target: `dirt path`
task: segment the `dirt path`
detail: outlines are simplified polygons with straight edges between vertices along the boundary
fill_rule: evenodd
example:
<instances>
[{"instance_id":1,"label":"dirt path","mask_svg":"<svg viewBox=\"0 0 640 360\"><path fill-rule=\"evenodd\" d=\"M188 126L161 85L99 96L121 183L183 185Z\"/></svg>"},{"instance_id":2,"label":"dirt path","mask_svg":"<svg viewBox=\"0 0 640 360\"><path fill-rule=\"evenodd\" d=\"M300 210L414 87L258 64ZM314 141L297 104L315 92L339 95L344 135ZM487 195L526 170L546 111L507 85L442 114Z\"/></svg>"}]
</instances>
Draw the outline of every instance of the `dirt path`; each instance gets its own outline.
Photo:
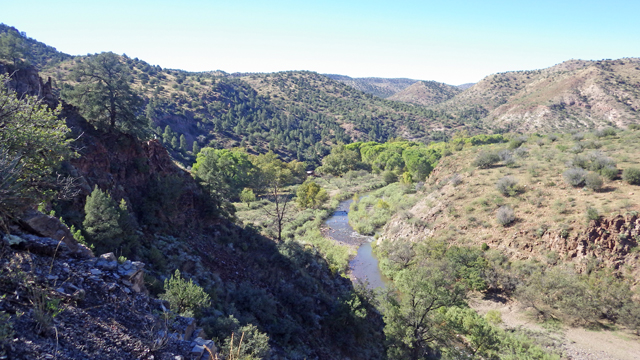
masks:
<instances>
[{"instance_id":1,"label":"dirt path","mask_svg":"<svg viewBox=\"0 0 640 360\"><path fill-rule=\"evenodd\" d=\"M491 310L498 310L501 314L504 327L513 328L521 327L536 333L542 338L544 342L550 344L562 353L564 359L581 360L640 360L640 337L625 331L595 331L578 328L563 327L556 329L547 329L532 319L513 302L503 303L489 300L473 299L468 304L482 315Z\"/></svg>"}]
</instances>

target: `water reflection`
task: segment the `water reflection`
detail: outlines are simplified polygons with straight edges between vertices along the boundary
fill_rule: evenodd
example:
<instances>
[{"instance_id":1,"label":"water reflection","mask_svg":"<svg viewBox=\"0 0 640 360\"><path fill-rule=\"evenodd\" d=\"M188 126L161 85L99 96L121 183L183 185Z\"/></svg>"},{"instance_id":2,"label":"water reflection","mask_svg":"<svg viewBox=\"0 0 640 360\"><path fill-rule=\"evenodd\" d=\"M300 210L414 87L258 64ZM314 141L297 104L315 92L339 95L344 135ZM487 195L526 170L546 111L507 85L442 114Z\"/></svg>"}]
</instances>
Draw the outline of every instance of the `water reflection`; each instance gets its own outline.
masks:
<instances>
[{"instance_id":1,"label":"water reflection","mask_svg":"<svg viewBox=\"0 0 640 360\"><path fill-rule=\"evenodd\" d=\"M349 266L352 278L368 281L371 288L384 287L388 284L389 279L383 276L380 271L378 265L378 261L372 251L371 245L372 237L367 236L363 236L354 231L348 222L348 211L352 200L347 200L340 203L333 215L324 222L328 229L327 235L337 241L354 246L359 246L357 254L350 262Z\"/></svg>"}]
</instances>

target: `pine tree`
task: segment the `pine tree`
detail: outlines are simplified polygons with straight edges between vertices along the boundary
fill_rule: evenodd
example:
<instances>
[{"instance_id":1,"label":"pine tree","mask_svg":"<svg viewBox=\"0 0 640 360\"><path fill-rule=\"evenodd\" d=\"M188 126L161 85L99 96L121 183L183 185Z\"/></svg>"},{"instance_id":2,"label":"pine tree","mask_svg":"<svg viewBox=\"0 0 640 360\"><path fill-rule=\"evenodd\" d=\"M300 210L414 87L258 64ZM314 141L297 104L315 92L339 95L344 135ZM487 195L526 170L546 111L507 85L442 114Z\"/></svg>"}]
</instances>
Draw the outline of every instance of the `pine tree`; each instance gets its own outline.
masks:
<instances>
[{"instance_id":1,"label":"pine tree","mask_svg":"<svg viewBox=\"0 0 640 360\"><path fill-rule=\"evenodd\" d=\"M197 141L194 141L193 144L192 148L192 152L194 156L198 156L197 155L200 151L200 146L199 146Z\"/></svg>"},{"instance_id":2,"label":"pine tree","mask_svg":"<svg viewBox=\"0 0 640 360\"><path fill-rule=\"evenodd\" d=\"M97 127L101 127L111 130L117 129L123 132L143 137L147 134L149 125L147 118L143 116L138 116L142 109L143 103L142 99L136 91L130 87L131 71L121 57L111 52L106 52L101 54L91 55L76 63L71 73L73 77L77 82L76 86L70 89L66 89L61 93L68 102L78 107L83 116Z\"/></svg>"},{"instance_id":3,"label":"pine tree","mask_svg":"<svg viewBox=\"0 0 640 360\"><path fill-rule=\"evenodd\" d=\"M122 231L122 243L121 254L125 256L130 256L139 245L137 230L138 230L138 224L136 220L129 212L127 203L125 199L121 199L118 209L119 217L118 222L119 226Z\"/></svg>"},{"instance_id":4,"label":"pine tree","mask_svg":"<svg viewBox=\"0 0 640 360\"><path fill-rule=\"evenodd\" d=\"M102 191L96 186L91 194L87 197L85 207L85 218L83 222L84 229L91 243L96 247L96 251L100 253L117 250L123 241L123 232L120 226L120 213L118 207L115 202L108 193Z\"/></svg>"},{"instance_id":5,"label":"pine tree","mask_svg":"<svg viewBox=\"0 0 640 360\"><path fill-rule=\"evenodd\" d=\"M163 142L166 144L170 144L173 136L173 133L169 125L166 125L163 135Z\"/></svg>"},{"instance_id":6,"label":"pine tree","mask_svg":"<svg viewBox=\"0 0 640 360\"><path fill-rule=\"evenodd\" d=\"M180 137L179 142L180 140L180 149L184 152L188 151L187 150L187 144L186 139L183 133L182 135L181 133Z\"/></svg>"}]
</instances>

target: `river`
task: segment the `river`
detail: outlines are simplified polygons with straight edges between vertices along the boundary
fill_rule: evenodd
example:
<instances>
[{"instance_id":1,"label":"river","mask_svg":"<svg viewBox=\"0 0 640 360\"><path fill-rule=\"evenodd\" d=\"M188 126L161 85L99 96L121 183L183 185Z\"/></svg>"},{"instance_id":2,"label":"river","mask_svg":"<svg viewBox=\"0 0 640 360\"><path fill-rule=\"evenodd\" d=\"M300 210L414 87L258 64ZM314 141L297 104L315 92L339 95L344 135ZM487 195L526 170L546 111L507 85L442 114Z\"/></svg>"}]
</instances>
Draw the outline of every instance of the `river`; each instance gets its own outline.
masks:
<instances>
[{"instance_id":1,"label":"river","mask_svg":"<svg viewBox=\"0 0 640 360\"><path fill-rule=\"evenodd\" d=\"M357 254L349 263L349 274L353 282L359 280L368 281L371 288L385 287L391 281L381 273L378 264L378 260L372 252L371 242L373 241L373 237L360 235L349 225L348 218L349 207L353 200L346 200L341 202L331 217L326 220L324 224L328 229L325 234L329 237L342 244L357 248Z\"/></svg>"}]
</instances>

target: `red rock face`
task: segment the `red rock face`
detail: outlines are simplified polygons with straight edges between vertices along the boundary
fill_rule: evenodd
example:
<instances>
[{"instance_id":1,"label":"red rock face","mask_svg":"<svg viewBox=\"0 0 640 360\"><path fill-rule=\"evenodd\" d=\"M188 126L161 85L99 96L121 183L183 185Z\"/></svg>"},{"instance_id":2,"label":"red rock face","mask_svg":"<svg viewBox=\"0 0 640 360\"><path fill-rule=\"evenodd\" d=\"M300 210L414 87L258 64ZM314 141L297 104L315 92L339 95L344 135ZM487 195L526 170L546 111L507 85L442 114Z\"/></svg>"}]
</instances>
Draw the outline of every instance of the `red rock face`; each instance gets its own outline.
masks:
<instances>
[{"instance_id":1,"label":"red rock face","mask_svg":"<svg viewBox=\"0 0 640 360\"><path fill-rule=\"evenodd\" d=\"M564 238L558 233L547 234L543 239L550 249L557 251L561 254L566 254L571 258L581 259L587 257L594 257L603 260L604 265L610 265L618 269L620 265L626 261L626 257L634 247L638 246L638 237L640 234L640 218L636 215L630 214L625 216L619 215L612 218L602 218L598 220L592 220L586 230L582 233Z\"/></svg>"}]
</instances>

